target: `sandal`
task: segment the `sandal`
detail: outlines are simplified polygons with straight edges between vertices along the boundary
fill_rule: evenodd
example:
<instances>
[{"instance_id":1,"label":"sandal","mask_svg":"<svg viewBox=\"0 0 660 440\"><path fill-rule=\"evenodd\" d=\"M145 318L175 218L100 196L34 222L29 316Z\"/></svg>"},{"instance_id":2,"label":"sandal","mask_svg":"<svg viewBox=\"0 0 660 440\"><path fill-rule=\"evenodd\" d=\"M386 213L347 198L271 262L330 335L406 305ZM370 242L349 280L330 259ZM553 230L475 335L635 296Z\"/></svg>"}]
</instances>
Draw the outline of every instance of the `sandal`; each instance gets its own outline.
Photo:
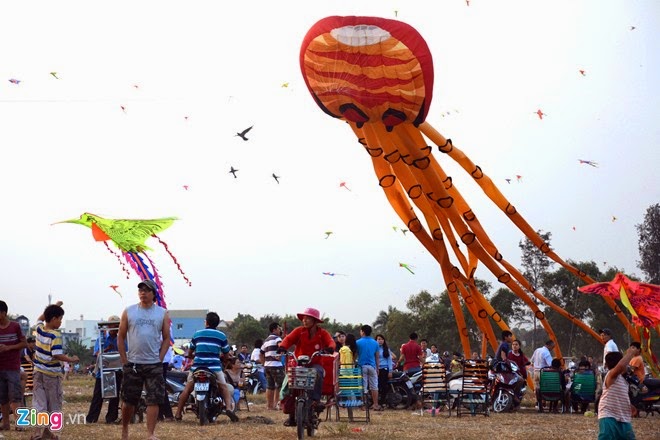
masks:
<instances>
[{"instance_id":1,"label":"sandal","mask_svg":"<svg viewBox=\"0 0 660 440\"><path fill-rule=\"evenodd\" d=\"M288 419L284 421L284 426L289 427L295 427L297 424L295 420Z\"/></svg>"},{"instance_id":2,"label":"sandal","mask_svg":"<svg viewBox=\"0 0 660 440\"><path fill-rule=\"evenodd\" d=\"M382 411L384 410L382 406L372 406L371 408L370 406L370 411L378 411L376 412Z\"/></svg>"},{"instance_id":3,"label":"sandal","mask_svg":"<svg viewBox=\"0 0 660 440\"><path fill-rule=\"evenodd\" d=\"M179 422L183 421L182 420L182 415L179 415L174 417L174 421Z\"/></svg>"}]
</instances>

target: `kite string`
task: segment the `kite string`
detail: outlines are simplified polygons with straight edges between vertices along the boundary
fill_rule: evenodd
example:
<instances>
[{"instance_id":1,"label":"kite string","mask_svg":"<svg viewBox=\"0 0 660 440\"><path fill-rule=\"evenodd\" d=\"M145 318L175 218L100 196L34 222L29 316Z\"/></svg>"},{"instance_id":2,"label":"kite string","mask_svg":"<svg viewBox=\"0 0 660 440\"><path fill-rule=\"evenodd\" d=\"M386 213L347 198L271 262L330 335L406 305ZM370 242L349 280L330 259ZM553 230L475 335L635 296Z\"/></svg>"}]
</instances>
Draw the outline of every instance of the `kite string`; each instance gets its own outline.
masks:
<instances>
[{"instance_id":1,"label":"kite string","mask_svg":"<svg viewBox=\"0 0 660 440\"><path fill-rule=\"evenodd\" d=\"M130 277L130 272L126 267L126 266L122 261L120 255L109 247L108 243L104 240L103 242L107 250L116 257L120 264L123 272L126 274L126 278L129 279Z\"/></svg>"},{"instance_id":2,"label":"kite string","mask_svg":"<svg viewBox=\"0 0 660 440\"><path fill-rule=\"evenodd\" d=\"M152 237L156 238L163 246L167 252L173 260L182 276L189 286L191 286L191 282L187 277L176 258L169 249L167 243L162 240L155 234L153 234Z\"/></svg>"}]
</instances>

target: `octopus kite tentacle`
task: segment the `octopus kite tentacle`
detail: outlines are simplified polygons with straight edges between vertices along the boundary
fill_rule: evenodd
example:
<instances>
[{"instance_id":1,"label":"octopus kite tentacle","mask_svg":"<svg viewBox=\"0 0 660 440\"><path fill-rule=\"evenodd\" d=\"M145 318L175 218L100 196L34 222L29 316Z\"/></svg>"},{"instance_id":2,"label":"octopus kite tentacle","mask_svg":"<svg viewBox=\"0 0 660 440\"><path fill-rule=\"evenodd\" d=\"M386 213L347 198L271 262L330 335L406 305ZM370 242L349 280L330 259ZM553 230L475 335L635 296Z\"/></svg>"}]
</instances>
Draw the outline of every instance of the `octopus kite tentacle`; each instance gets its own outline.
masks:
<instances>
[{"instance_id":1,"label":"octopus kite tentacle","mask_svg":"<svg viewBox=\"0 0 660 440\"><path fill-rule=\"evenodd\" d=\"M595 282L592 278L567 263L554 252L549 247L536 232L522 217L492 182L493 181L479 170L481 176L474 180L484 191L489 198L504 212L508 215L512 222L542 251L550 258L572 273L590 284ZM445 152L475 178L473 173L478 168L462 151L458 149L426 122L420 125L421 132L439 146L449 144L453 146ZM639 342L639 334L615 302L611 298L603 297L609 306L614 310L618 318L634 338ZM525 287L534 294L535 290L530 285ZM515 278L520 282L524 279L521 275L521 279ZM592 336L598 336L591 330ZM580 320L573 320L579 325Z\"/></svg>"}]
</instances>

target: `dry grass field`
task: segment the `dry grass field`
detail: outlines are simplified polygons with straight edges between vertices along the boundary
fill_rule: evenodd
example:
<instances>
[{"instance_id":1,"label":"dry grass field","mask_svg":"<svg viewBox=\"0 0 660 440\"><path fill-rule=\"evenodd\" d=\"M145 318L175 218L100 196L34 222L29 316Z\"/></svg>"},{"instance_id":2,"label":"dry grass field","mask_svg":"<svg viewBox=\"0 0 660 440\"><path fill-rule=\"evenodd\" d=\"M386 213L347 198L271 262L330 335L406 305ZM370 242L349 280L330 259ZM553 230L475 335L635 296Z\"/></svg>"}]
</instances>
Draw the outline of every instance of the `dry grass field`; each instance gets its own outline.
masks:
<instances>
[{"instance_id":1,"label":"dry grass field","mask_svg":"<svg viewBox=\"0 0 660 440\"><path fill-rule=\"evenodd\" d=\"M486 438L517 439L597 439L598 424L597 418L570 414L539 414L529 407L516 413L484 415L456 417L432 417L427 414L422 416L409 410L397 411L371 412L371 423L323 422L315 437L321 439L360 439L364 440L441 438L448 439L482 440ZM231 423L224 415L213 425L200 427L192 414L185 415L182 423L166 422L157 424L156 434L161 440L244 439L296 439L295 430L281 425L286 416L279 412L266 411L263 395L253 397L249 412L244 409L238 412L239 423ZM121 426L101 424L81 424L90 403L94 383L92 377L76 377L65 382L64 421L80 419L80 424L66 424L61 434L61 439L72 440L119 440L121 436ZM660 440L660 416L634 419L633 425L638 440ZM144 423L131 425L130 439L146 439L146 428ZM3 439L30 439L29 433L12 432L0 432ZM106 403L100 417L105 417Z\"/></svg>"}]
</instances>

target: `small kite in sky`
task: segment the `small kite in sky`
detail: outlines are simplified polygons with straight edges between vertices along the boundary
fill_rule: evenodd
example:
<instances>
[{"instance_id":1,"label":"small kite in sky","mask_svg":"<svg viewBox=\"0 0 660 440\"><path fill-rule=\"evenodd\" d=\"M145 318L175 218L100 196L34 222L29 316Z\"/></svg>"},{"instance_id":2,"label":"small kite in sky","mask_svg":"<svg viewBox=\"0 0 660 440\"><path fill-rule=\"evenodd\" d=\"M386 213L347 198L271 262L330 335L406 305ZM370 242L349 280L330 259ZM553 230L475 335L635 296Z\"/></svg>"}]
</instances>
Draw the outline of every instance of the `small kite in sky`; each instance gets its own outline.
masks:
<instances>
[{"instance_id":1,"label":"small kite in sky","mask_svg":"<svg viewBox=\"0 0 660 440\"><path fill-rule=\"evenodd\" d=\"M18 85L21 81L13 78L9 79L8 81L11 83Z\"/></svg>"},{"instance_id":2,"label":"small kite in sky","mask_svg":"<svg viewBox=\"0 0 660 440\"><path fill-rule=\"evenodd\" d=\"M598 164L595 162L590 160L586 160L578 159L580 164L584 164L589 165L593 167L598 167Z\"/></svg>"},{"instance_id":3,"label":"small kite in sky","mask_svg":"<svg viewBox=\"0 0 660 440\"><path fill-rule=\"evenodd\" d=\"M50 72L50 76L51 74L55 79L59 79L58 75L57 77L57 72Z\"/></svg>"},{"instance_id":4,"label":"small kite in sky","mask_svg":"<svg viewBox=\"0 0 660 440\"><path fill-rule=\"evenodd\" d=\"M520 182L522 181L522 176L520 175L516 175L517 181Z\"/></svg>"},{"instance_id":5,"label":"small kite in sky","mask_svg":"<svg viewBox=\"0 0 660 440\"><path fill-rule=\"evenodd\" d=\"M470 4L470 0L466 0L466 4L469 8Z\"/></svg>"},{"instance_id":6,"label":"small kite in sky","mask_svg":"<svg viewBox=\"0 0 660 440\"><path fill-rule=\"evenodd\" d=\"M279 185L279 180L277 180L281 177L279 176L278 176L274 173L273 172L272 176Z\"/></svg>"},{"instance_id":7,"label":"small kite in sky","mask_svg":"<svg viewBox=\"0 0 660 440\"><path fill-rule=\"evenodd\" d=\"M404 237L408 231L409 233L409 230L405 229L401 229L401 232L403 233Z\"/></svg>"},{"instance_id":8,"label":"small kite in sky","mask_svg":"<svg viewBox=\"0 0 660 440\"><path fill-rule=\"evenodd\" d=\"M284 82L281 86L281 87L286 88L288 88L289 84L289 82Z\"/></svg>"},{"instance_id":9,"label":"small kite in sky","mask_svg":"<svg viewBox=\"0 0 660 440\"><path fill-rule=\"evenodd\" d=\"M509 178L505 178L505 180L509 185L511 183L511 179Z\"/></svg>"},{"instance_id":10,"label":"small kite in sky","mask_svg":"<svg viewBox=\"0 0 660 440\"><path fill-rule=\"evenodd\" d=\"M397 226L392 226L392 228L395 232L399 230L398 229Z\"/></svg>"},{"instance_id":11,"label":"small kite in sky","mask_svg":"<svg viewBox=\"0 0 660 440\"><path fill-rule=\"evenodd\" d=\"M333 234L333 232L331 231L326 231L325 234L326 235L325 239L328 239L331 234Z\"/></svg>"},{"instance_id":12,"label":"small kite in sky","mask_svg":"<svg viewBox=\"0 0 660 440\"><path fill-rule=\"evenodd\" d=\"M573 231L576 231L576 227L574 225L572 228Z\"/></svg>"},{"instance_id":13,"label":"small kite in sky","mask_svg":"<svg viewBox=\"0 0 660 440\"><path fill-rule=\"evenodd\" d=\"M139 89L139 85L135 84L132 86L136 89Z\"/></svg>"},{"instance_id":14,"label":"small kite in sky","mask_svg":"<svg viewBox=\"0 0 660 440\"><path fill-rule=\"evenodd\" d=\"M538 115L539 119L543 120L543 116L548 116L544 113L543 113L541 109L539 109L535 112Z\"/></svg>"},{"instance_id":15,"label":"small kite in sky","mask_svg":"<svg viewBox=\"0 0 660 440\"><path fill-rule=\"evenodd\" d=\"M187 191L189 188L189 187L190 186L186 185L181 186Z\"/></svg>"},{"instance_id":16,"label":"small kite in sky","mask_svg":"<svg viewBox=\"0 0 660 440\"><path fill-rule=\"evenodd\" d=\"M246 135L253 127L252 125L241 132L236 133L235 136L237 136L241 137L244 141L248 141L248 139L246 136Z\"/></svg>"},{"instance_id":17,"label":"small kite in sky","mask_svg":"<svg viewBox=\"0 0 660 440\"><path fill-rule=\"evenodd\" d=\"M229 172L230 173L235 177L233 178L237 178L236 173L238 170L239 169L234 169L232 165L231 168Z\"/></svg>"},{"instance_id":18,"label":"small kite in sky","mask_svg":"<svg viewBox=\"0 0 660 440\"><path fill-rule=\"evenodd\" d=\"M346 183L347 182L341 182L339 185L339 186L344 188L349 191L351 191L348 187Z\"/></svg>"},{"instance_id":19,"label":"small kite in sky","mask_svg":"<svg viewBox=\"0 0 660 440\"><path fill-rule=\"evenodd\" d=\"M586 70L579 70L579 72L582 76L586 76L585 71Z\"/></svg>"},{"instance_id":20,"label":"small kite in sky","mask_svg":"<svg viewBox=\"0 0 660 440\"><path fill-rule=\"evenodd\" d=\"M399 267L402 267L409 271L412 275L413 274L415 273L411 270L410 266L404 263L399 263Z\"/></svg>"},{"instance_id":21,"label":"small kite in sky","mask_svg":"<svg viewBox=\"0 0 660 440\"><path fill-rule=\"evenodd\" d=\"M630 26L630 29L631 31L636 29L636 27L634 26Z\"/></svg>"},{"instance_id":22,"label":"small kite in sky","mask_svg":"<svg viewBox=\"0 0 660 440\"><path fill-rule=\"evenodd\" d=\"M617 217L613 216L612 217L612 222L615 222L617 219Z\"/></svg>"},{"instance_id":23,"label":"small kite in sky","mask_svg":"<svg viewBox=\"0 0 660 440\"><path fill-rule=\"evenodd\" d=\"M323 275L335 277L333 276L348 276L345 274L330 272L322 272Z\"/></svg>"},{"instance_id":24,"label":"small kite in sky","mask_svg":"<svg viewBox=\"0 0 660 440\"><path fill-rule=\"evenodd\" d=\"M117 285L110 285L109 287L115 291L122 299L123 297L123 296L119 290L118 291L119 286Z\"/></svg>"},{"instance_id":25,"label":"small kite in sky","mask_svg":"<svg viewBox=\"0 0 660 440\"><path fill-rule=\"evenodd\" d=\"M126 109L125 106L121 105L120 106L121 110L125 113L126 113Z\"/></svg>"}]
</instances>

